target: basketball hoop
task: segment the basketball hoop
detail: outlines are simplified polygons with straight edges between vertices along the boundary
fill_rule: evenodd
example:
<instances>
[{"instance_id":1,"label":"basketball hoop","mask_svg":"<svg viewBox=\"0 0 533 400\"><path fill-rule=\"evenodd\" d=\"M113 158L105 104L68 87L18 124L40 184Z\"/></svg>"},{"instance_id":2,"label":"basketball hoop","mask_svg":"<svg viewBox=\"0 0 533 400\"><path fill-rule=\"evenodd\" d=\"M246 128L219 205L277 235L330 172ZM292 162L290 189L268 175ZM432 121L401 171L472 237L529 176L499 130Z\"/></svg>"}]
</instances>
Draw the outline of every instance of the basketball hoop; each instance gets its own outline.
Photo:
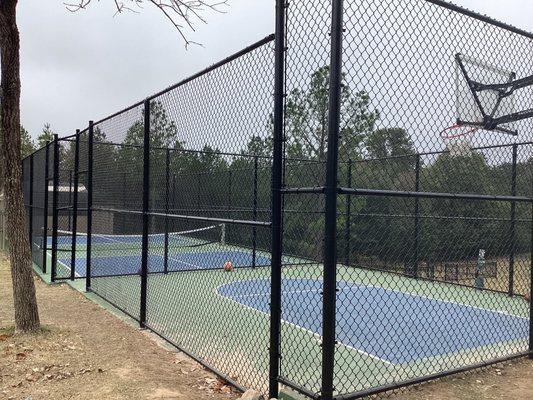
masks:
<instances>
[{"instance_id":1,"label":"basketball hoop","mask_svg":"<svg viewBox=\"0 0 533 400\"><path fill-rule=\"evenodd\" d=\"M482 129L479 127L461 124L457 124L440 131L440 137L444 142L447 150L454 156L465 155L471 152L470 137L479 130Z\"/></svg>"},{"instance_id":2,"label":"basketball hoop","mask_svg":"<svg viewBox=\"0 0 533 400\"><path fill-rule=\"evenodd\" d=\"M479 127L471 126L460 124L456 124L441 131L440 134L441 138L445 140L454 139L466 136L473 134L479 130Z\"/></svg>"}]
</instances>

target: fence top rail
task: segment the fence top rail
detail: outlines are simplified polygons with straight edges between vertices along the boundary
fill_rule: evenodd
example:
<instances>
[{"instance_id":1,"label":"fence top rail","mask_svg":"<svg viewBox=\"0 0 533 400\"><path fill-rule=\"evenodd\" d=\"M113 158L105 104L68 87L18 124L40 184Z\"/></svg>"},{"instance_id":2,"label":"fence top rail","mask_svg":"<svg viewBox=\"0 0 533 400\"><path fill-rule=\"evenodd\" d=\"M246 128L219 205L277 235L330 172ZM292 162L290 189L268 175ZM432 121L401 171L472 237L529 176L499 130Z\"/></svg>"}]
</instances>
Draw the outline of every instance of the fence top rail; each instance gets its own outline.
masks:
<instances>
[{"instance_id":1,"label":"fence top rail","mask_svg":"<svg viewBox=\"0 0 533 400\"><path fill-rule=\"evenodd\" d=\"M29 160L31 156L32 156L37 153L41 151L46 150L46 149L50 142L48 142L48 143L32 152L32 153L23 158L22 157L22 162L23 162L28 159Z\"/></svg>"},{"instance_id":2,"label":"fence top rail","mask_svg":"<svg viewBox=\"0 0 533 400\"><path fill-rule=\"evenodd\" d=\"M94 126L102 123L121 114L131 110L142 105L147 101L152 100L168 92L186 84L223 66L241 57L266 44L274 41L275 35L271 33L270 35L237 52L191 76L158 92L149 96L145 99L137 102L100 120L93 123ZM88 127L80 131L80 133L84 133L89 130Z\"/></svg>"},{"instance_id":3,"label":"fence top rail","mask_svg":"<svg viewBox=\"0 0 533 400\"><path fill-rule=\"evenodd\" d=\"M503 22L496 19L480 13L452 3L448 1L442 0L425 0L425 1L458 13L466 16L471 17L484 22L528 38L533 40L533 33L525 30Z\"/></svg>"},{"instance_id":4,"label":"fence top rail","mask_svg":"<svg viewBox=\"0 0 533 400\"><path fill-rule=\"evenodd\" d=\"M77 133L66 136L61 137L57 140L62 141L75 141L71 139L76 139L76 138L78 135L78 133Z\"/></svg>"}]
</instances>

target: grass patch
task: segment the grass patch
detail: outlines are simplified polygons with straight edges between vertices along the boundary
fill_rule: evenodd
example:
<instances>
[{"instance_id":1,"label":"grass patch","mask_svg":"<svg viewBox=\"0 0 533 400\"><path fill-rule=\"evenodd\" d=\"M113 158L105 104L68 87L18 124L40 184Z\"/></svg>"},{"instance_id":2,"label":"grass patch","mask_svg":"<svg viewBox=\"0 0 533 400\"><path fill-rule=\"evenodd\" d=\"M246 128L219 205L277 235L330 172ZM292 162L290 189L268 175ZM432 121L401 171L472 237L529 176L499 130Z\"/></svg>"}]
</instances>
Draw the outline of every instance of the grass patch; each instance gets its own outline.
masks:
<instances>
[{"instance_id":1,"label":"grass patch","mask_svg":"<svg viewBox=\"0 0 533 400\"><path fill-rule=\"evenodd\" d=\"M6 341L6 340L10 338L14 335L15 331L14 327L8 327L6 328L0 328L0 342Z\"/></svg>"},{"instance_id":2,"label":"grass patch","mask_svg":"<svg viewBox=\"0 0 533 400\"><path fill-rule=\"evenodd\" d=\"M0 328L0 342L12 337L15 336L27 335L32 336L41 336L39 335L47 336L56 333L60 332L59 328L52 327L46 326L41 326L39 329L33 332L18 332L14 327L10 327Z\"/></svg>"}]
</instances>

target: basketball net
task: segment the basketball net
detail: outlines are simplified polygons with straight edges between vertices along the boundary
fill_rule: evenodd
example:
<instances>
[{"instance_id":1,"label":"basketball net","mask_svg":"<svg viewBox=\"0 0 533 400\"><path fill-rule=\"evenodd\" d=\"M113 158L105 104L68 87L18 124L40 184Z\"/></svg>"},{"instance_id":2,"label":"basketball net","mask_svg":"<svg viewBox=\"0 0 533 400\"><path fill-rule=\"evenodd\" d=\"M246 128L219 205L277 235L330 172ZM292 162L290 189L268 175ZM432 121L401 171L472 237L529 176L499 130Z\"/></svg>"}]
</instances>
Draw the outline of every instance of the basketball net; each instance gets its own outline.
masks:
<instances>
[{"instance_id":1,"label":"basketball net","mask_svg":"<svg viewBox=\"0 0 533 400\"><path fill-rule=\"evenodd\" d=\"M477 132L480 128L466 125L457 124L447 128L440 132L440 136L444 143L447 151L453 156L464 156L470 154L472 145L471 141L473 134Z\"/></svg>"}]
</instances>

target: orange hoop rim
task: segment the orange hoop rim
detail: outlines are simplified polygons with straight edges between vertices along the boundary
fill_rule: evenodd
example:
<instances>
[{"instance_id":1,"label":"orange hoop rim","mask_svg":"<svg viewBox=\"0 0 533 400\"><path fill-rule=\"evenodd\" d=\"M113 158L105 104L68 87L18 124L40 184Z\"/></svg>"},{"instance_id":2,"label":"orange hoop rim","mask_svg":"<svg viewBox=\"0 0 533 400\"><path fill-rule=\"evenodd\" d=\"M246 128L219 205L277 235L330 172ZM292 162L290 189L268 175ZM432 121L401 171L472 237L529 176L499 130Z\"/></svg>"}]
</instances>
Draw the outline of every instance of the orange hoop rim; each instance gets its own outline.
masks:
<instances>
[{"instance_id":1,"label":"orange hoop rim","mask_svg":"<svg viewBox=\"0 0 533 400\"><path fill-rule=\"evenodd\" d=\"M460 128L464 128L469 126L468 125L456 124L452 126L445 129L440 132L440 135L442 139L452 139L462 137L476 132L481 128L477 127L471 127L465 131L464 132L456 133L452 133Z\"/></svg>"}]
</instances>

